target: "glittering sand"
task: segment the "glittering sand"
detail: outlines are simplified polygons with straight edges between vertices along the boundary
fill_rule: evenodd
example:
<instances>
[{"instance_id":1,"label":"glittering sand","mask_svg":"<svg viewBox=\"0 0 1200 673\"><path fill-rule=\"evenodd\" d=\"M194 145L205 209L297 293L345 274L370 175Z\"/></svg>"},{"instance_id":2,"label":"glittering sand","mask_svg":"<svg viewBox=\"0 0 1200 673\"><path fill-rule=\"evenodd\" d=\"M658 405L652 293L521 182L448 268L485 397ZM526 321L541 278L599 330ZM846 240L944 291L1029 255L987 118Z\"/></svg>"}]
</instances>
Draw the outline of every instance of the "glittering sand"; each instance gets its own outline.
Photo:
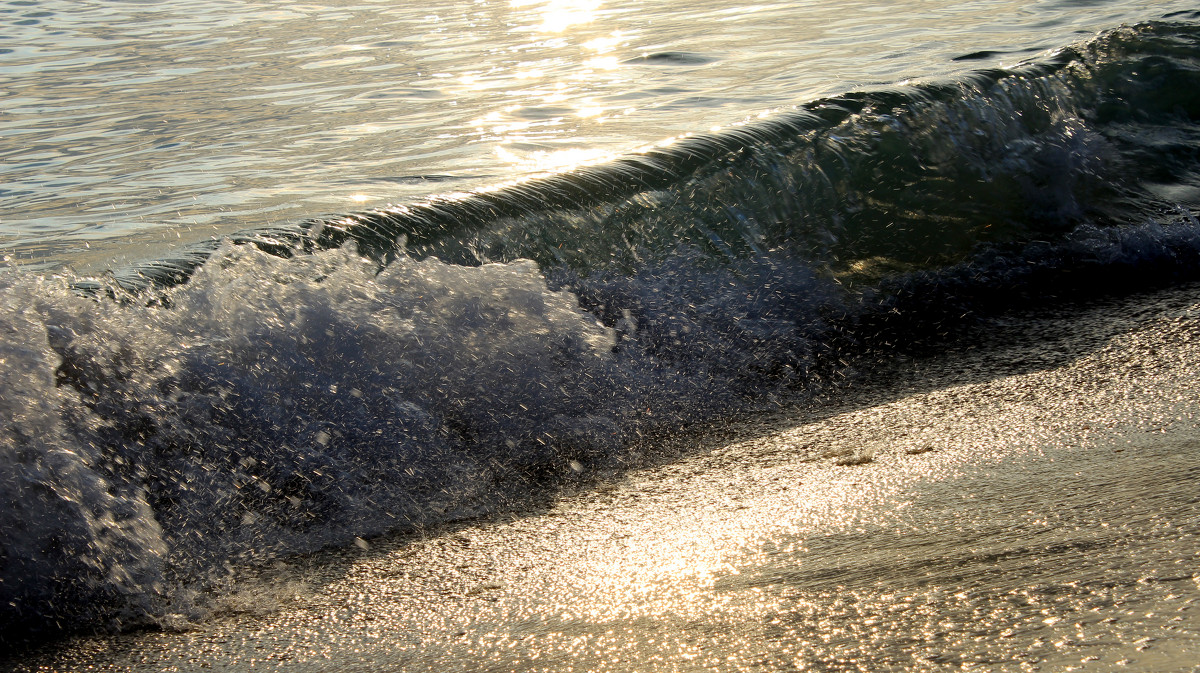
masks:
<instances>
[{"instance_id":1,"label":"glittering sand","mask_svg":"<svg viewBox=\"0 0 1200 673\"><path fill-rule=\"evenodd\" d=\"M596 480L539 507L415 536L379 540L262 569L221 598L222 611L201 624L176 630L73 640L7 662L17 670L561 671L822 670L1194 670L1200 649L1200 290L1192 287L1077 309L993 320L940 352L889 365L829 409L795 409L675 440L672 460Z\"/></svg>"}]
</instances>

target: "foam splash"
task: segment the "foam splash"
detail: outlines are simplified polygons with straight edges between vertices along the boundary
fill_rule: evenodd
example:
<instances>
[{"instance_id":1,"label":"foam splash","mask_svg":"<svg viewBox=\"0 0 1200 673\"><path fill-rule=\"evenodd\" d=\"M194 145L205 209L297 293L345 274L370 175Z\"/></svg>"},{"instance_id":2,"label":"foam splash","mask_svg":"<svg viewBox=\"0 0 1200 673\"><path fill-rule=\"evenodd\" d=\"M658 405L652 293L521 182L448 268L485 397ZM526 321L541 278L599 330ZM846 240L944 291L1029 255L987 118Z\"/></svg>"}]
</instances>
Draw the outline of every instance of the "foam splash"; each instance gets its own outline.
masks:
<instances>
[{"instance_id":1,"label":"foam splash","mask_svg":"<svg viewBox=\"0 0 1200 673\"><path fill-rule=\"evenodd\" d=\"M0 574L5 622L16 623L24 612L80 620L113 613L114 603L133 614L161 612L177 584L236 561L254 561L351 541L355 537L440 521L497 497L496 484L514 479L535 481L585 465L613 464L641 429L703 416L737 398L735 379L761 378L764 369L802 371L813 355L800 327L818 329L812 309L835 300L814 275L763 263L742 275L705 273L691 256L608 286L608 295L639 299L612 305L628 322L614 329L580 308L576 294L550 288L534 263L527 261L468 267L402 257L383 269L347 248L294 259L275 257L248 246L226 246L190 280L152 306L76 296L65 283L7 276L3 306L9 343L1 372L14 394L6 395L14 419L5 436L5 496L28 506L3 512L7 540ZM770 358L754 344L774 344Z\"/></svg>"}]
</instances>

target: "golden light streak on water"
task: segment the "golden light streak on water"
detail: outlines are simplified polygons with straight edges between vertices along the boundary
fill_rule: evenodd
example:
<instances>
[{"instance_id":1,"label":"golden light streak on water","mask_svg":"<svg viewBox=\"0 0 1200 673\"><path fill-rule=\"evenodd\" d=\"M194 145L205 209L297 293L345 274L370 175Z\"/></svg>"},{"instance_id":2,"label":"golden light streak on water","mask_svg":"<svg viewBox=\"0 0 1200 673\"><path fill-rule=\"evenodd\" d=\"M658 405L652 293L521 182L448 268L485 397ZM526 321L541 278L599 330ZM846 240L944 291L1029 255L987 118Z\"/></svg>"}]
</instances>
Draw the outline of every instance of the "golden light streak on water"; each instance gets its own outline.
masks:
<instances>
[{"instance_id":1,"label":"golden light streak on water","mask_svg":"<svg viewBox=\"0 0 1200 673\"><path fill-rule=\"evenodd\" d=\"M612 153L596 149L574 148L550 151L517 152L504 145L498 145L494 151L499 159L516 167L537 173L561 171L610 160L614 157Z\"/></svg>"},{"instance_id":2,"label":"golden light streak on water","mask_svg":"<svg viewBox=\"0 0 1200 673\"><path fill-rule=\"evenodd\" d=\"M594 20L596 11L601 5L600 0L513 0L511 5L515 10L531 6L542 5L538 11L542 22L537 28L538 32L560 33L573 26L589 23Z\"/></svg>"}]
</instances>

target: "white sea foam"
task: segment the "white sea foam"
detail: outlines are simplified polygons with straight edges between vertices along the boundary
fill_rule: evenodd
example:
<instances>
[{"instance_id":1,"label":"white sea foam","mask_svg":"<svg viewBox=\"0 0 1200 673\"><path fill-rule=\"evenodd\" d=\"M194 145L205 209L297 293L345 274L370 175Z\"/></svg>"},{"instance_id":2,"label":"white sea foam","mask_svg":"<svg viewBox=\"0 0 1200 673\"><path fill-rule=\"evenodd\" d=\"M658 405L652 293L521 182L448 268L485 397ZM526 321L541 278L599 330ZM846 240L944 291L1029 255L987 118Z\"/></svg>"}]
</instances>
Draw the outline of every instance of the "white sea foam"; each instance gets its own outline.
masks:
<instances>
[{"instance_id":1,"label":"white sea foam","mask_svg":"<svg viewBox=\"0 0 1200 673\"><path fill-rule=\"evenodd\" d=\"M649 272L639 285L641 330L630 324L622 338L580 307L574 293L551 290L533 262L465 267L402 257L384 269L356 255L352 247L291 259L270 256L249 246L227 246L190 280L152 304L75 296L65 283L6 275L3 288L5 415L3 490L9 501L24 503L3 513L6 541L1 577L10 619L25 611L76 618L112 614L113 603L149 614L181 584L233 560L256 560L447 518L497 496L495 483L515 478L536 480L616 460L638 429L715 407L729 395L720 383L732 375L715 358L747 349L747 339L796 341L794 319L770 313L770 304L796 299L759 290L758 306L746 300L747 288L765 278L703 273L684 264ZM792 292L815 289L811 273Z\"/></svg>"}]
</instances>

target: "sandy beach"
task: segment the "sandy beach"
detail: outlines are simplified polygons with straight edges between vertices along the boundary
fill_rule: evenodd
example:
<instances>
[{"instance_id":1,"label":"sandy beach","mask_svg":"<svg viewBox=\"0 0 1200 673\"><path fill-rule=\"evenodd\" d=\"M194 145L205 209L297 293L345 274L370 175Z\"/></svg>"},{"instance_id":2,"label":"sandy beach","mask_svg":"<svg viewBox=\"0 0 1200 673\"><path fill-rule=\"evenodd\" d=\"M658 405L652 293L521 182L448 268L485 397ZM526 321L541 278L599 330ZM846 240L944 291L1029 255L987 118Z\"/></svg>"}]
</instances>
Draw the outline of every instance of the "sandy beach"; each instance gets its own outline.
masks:
<instances>
[{"instance_id":1,"label":"sandy beach","mask_svg":"<svg viewBox=\"0 0 1200 673\"><path fill-rule=\"evenodd\" d=\"M157 632L73 639L0 662L13 671L160 671L164 670L405 671L1100 670L1191 671L1200 659L1200 407L1200 289L1194 286L1074 308L992 319L935 353L902 358L867 377L829 406L795 408L677 439L662 452L677 458L588 481L541 506L427 532L363 541L361 546L282 562L234 585L210 619Z\"/></svg>"}]
</instances>

